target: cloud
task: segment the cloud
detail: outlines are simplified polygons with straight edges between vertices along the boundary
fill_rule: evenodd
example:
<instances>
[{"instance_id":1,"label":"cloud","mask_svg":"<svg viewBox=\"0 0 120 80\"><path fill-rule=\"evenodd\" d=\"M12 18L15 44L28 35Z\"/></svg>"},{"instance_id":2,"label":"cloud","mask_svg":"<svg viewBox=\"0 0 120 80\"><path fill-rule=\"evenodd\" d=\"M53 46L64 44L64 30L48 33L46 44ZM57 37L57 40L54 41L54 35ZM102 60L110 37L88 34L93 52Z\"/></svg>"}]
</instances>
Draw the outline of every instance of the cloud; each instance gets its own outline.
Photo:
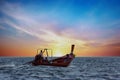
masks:
<instances>
[{"instance_id":1,"label":"cloud","mask_svg":"<svg viewBox=\"0 0 120 80\"><path fill-rule=\"evenodd\" d=\"M100 28L96 28L96 25L93 25L93 23L84 21L77 23L79 24L74 25L71 27L67 27L63 29L60 29L60 22L56 22L58 21L51 19L47 19L50 18L47 14L49 14L49 13L42 15L44 14L37 15L38 18L35 17L29 13L19 4L15 4L5 3L1 10L4 14L8 16L4 16L4 23L5 23L13 28L15 28L18 32L25 33L29 35L37 38L38 39L48 42L57 43L62 43L60 42L67 43L75 43L80 45L80 47L86 47L91 46L93 47L100 46L105 43L103 41L108 38L112 38L108 36L111 32L111 30L104 30ZM116 23L111 23L111 25L118 24L119 20L118 23L116 20ZM73 27L74 26L76 27Z\"/></svg>"},{"instance_id":2,"label":"cloud","mask_svg":"<svg viewBox=\"0 0 120 80\"><path fill-rule=\"evenodd\" d=\"M48 40L48 39L45 38L49 38L49 40L52 40L53 40L52 37L51 38L48 36L51 36L56 37L56 35L49 29L52 28L52 25L48 23L39 23L41 22L34 20L36 19L30 18L32 17L28 15L21 11L22 9L21 10L20 6L10 4L8 4L5 6L6 7L2 9L3 13L4 13L8 16L11 17L9 18L7 17L5 17L5 23L18 30L28 34L32 36L35 36L37 38L41 39L41 38L45 40ZM17 8L15 9L13 8L16 6ZM16 10L14 12L13 9ZM10 18L12 18L11 20ZM15 23L14 21L15 19Z\"/></svg>"},{"instance_id":3,"label":"cloud","mask_svg":"<svg viewBox=\"0 0 120 80\"><path fill-rule=\"evenodd\" d=\"M110 43L103 46L110 47L116 47L120 48L120 42L113 42L115 43Z\"/></svg>"},{"instance_id":4,"label":"cloud","mask_svg":"<svg viewBox=\"0 0 120 80\"><path fill-rule=\"evenodd\" d=\"M18 32L24 33L37 38L37 39L42 40L48 43L48 42L51 43L53 44L51 45L62 44L68 44L66 45L74 43L79 45L84 46L83 44L85 43L85 42L79 39L75 39L74 37L76 34L74 35L75 32L74 32L75 31L71 29L71 30L67 28L68 29L63 30L65 29L59 30L61 28L57 27L60 26L56 21L52 20L48 22L49 21L42 21L43 17L41 18L40 19L41 15L37 16L39 17L39 20L30 15L28 14L30 13L28 13L21 8L21 6L14 4L16 5L12 4L8 4L8 2L5 6L4 8L3 6L2 13L3 11L4 15L6 15L9 17L4 17L4 23L10 26L11 27L16 29L18 33L20 33ZM65 35L66 34L70 34L70 36ZM16 7L15 9L13 8ZM70 31L74 31L72 32ZM65 34L64 33L65 31Z\"/></svg>"}]
</instances>

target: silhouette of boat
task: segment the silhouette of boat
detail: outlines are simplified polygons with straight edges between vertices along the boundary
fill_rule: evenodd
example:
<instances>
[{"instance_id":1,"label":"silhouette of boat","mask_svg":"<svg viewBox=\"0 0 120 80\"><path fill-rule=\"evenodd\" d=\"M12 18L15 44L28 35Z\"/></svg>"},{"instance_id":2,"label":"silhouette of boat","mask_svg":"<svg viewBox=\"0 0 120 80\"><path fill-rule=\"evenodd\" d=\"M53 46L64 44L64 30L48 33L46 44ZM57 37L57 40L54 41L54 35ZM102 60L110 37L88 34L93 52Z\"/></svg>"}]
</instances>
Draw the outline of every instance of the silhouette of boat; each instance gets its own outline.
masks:
<instances>
[{"instance_id":1,"label":"silhouette of boat","mask_svg":"<svg viewBox=\"0 0 120 80\"><path fill-rule=\"evenodd\" d=\"M76 45L71 45L71 52L70 53L65 55L61 57L56 58L51 60L48 60L48 55L49 57L48 52L47 50L49 49L44 49L43 51L41 50L39 54L36 55L34 60L29 63L32 63L33 66L43 65L48 66L52 66L65 67L69 66L69 65L75 57L74 53L73 55L74 47ZM43 54L45 54L46 51L47 57L44 57ZM37 52L38 54L38 49Z\"/></svg>"}]
</instances>

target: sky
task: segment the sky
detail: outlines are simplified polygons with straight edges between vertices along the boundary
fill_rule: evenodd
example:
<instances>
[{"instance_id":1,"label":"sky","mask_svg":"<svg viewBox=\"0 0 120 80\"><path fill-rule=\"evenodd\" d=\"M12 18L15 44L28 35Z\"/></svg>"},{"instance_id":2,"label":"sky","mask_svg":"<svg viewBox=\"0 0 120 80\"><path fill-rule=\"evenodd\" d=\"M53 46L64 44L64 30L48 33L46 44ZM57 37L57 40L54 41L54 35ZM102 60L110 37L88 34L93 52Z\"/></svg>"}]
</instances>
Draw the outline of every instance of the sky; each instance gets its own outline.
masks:
<instances>
[{"instance_id":1,"label":"sky","mask_svg":"<svg viewBox=\"0 0 120 80\"><path fill-rule=\"evenodd\" d=\"M53 50L53 56L61 56L70 53L70 49L72 44L75 44L75 48L74 53L77 56L120 56L120 4L120 0L1 0L0 3L0 56L34 56L36 55L36 51L38 48L41 49L47 48Z\"/></svg>"}]
</instances>

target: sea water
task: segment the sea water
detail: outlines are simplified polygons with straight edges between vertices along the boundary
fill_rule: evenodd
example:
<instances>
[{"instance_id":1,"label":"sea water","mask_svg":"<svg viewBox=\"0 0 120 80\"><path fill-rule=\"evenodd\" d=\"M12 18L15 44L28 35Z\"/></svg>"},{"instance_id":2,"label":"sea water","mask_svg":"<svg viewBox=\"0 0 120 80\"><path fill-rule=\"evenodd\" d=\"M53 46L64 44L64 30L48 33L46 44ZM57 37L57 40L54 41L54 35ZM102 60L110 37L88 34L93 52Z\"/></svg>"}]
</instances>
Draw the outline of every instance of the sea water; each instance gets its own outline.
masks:
<instances>
[{"instance_id":1,"label":"sea water","mask_svg":"<svg viewBox=\"0 0 120 80\"><path fill-rule=\"evenodd\" d=\"M120 57L78 57L73 60L71 64L67 67L62 67L44 66L33 66L29 64L23 64L29 61L33 60L33 58L31 57L0 57L0 80L120 80Z\"/></svg>"}]
</instances>

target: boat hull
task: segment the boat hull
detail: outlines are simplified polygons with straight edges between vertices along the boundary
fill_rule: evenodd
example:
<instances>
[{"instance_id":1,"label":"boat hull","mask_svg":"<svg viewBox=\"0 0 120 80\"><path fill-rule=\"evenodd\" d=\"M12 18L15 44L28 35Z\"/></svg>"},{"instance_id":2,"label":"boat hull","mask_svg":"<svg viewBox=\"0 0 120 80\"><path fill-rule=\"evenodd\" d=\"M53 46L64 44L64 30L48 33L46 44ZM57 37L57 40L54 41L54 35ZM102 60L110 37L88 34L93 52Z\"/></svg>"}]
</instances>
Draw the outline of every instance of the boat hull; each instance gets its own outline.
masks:
<instances>
[{"instance_id":1,"label":"boat hull","mask_svg":"<svg viewBox=\"0 0 120 80\"><path fill-rule=\"evenodd\" d=\"M65 56L58 58L48 61L34 61L33 60L32 65L36 66L40 65L53 66L65 67L69 66L69 65L74 58L76 56L72 55L69 54L70 57L66 56Z\"/></svg>"}]
</instances>

